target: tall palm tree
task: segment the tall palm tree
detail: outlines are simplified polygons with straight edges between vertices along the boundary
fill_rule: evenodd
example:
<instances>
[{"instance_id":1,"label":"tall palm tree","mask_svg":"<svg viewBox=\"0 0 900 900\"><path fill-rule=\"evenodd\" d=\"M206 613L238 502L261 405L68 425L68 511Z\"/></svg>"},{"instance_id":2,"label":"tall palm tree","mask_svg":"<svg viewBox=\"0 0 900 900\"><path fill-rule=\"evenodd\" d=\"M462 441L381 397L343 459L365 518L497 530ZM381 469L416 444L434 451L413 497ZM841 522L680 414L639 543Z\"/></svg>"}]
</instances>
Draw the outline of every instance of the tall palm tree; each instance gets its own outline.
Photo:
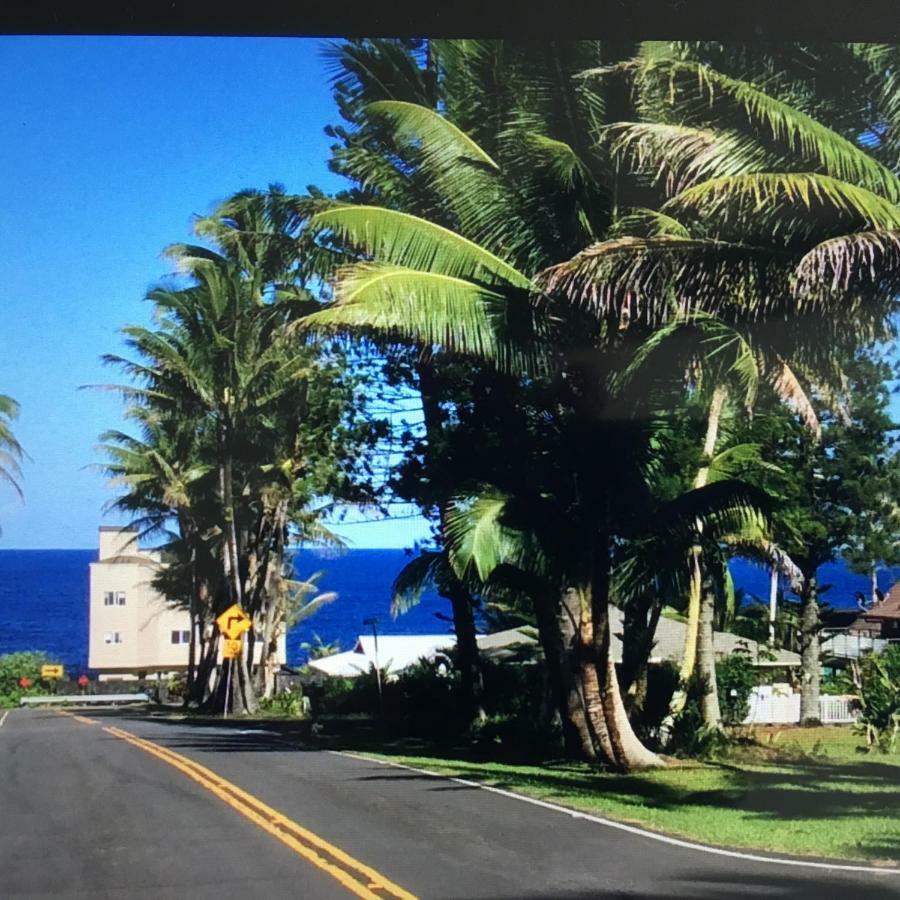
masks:
<instances>
[{"instance_id":1,"label":"tall palm tree","mask_svg":"<svg viewBox=\"0 0 900 900\"><path fill-rule=\"evenodd\" d=\"M25 452L13 433L12 423L19 415L19 404L11 397L7 395L0 395L0 480L9 485L18 496L23 497L20 482L22 476L20 464L25 456Z\"/></svg>"},{"instance_id":2,"label":"tall palm tree","mask_svg":"<svg viewBox=\"0 0 900 900\"><path fill-rule=\"evenodd\" d=\"M858 265L865 255L891 263L896 252L898 182L893 173L845 138L755 86L683 60L650 56L597 72L604 80L629 79L640 99L638 112L667 114L659 121L599 125L605 141L586 158L568 144L538 133L536 141L511 126L507 135L528 159L530 147L553 148L557 180L562 185L602 184L602 161L619 159L645 179L633 195L647 197L645 171L659 171L664 203L632 211L621 208L622 195L602 207L610 227L596 227L585 203L576 218L586 233L608 238L541 274L534 265L542 247L505 165L436 111L394 101L376 103L369 111L401 146L404 136L415 149L417 171L428 172L446 224L394 209L351 206L322 213L311 222L367 258L339 273L335 306L313 318L319 327L394 335L489 360L498 366L534 374L555 369L572 329L591 328L594 348L659 327L674 315L714 314L729 326L747 329L765 354L770 381L808 417L812 414L804 381L830 386L839 378L833 350L884 334L890 309L882 289L892 270L879 265L877 278ZM606 403L593 369L574 363L570 349L564 367L582 425L595 420ZM606 597L606 564L595 572L596 595ZM599 538L593 554L606 560L609 537ZM571 211L572 191L552 195ZM603 654L603 625L597 626L596 650ZM544 298L536 307L526 301L529 294Z\"/></svg>"}]
</instances>

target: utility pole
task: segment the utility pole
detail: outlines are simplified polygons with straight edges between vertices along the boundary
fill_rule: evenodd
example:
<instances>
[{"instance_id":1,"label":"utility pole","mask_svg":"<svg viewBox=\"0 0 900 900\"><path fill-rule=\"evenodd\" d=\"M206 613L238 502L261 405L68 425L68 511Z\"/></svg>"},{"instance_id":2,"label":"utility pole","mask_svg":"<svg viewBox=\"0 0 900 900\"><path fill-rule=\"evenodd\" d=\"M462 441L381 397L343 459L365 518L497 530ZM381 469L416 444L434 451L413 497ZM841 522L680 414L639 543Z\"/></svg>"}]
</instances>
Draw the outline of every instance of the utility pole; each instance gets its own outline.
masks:
<instances>
[{"instance_id":1,"label":"utility pole","mask_svg":"<svg viewBox=\"0 0 900 900\"><path fill-rule=\"evenodd\" d=\"M383 726L385 722L383 692L378 649L378 643L377 626L380 622L379 617L373 617L362 620L364 625L370 625L372 629L374 641L374 652L375 658L374 662L376 673L376 679L379 701L380 718Z\"/></svg>"}]
</instances>

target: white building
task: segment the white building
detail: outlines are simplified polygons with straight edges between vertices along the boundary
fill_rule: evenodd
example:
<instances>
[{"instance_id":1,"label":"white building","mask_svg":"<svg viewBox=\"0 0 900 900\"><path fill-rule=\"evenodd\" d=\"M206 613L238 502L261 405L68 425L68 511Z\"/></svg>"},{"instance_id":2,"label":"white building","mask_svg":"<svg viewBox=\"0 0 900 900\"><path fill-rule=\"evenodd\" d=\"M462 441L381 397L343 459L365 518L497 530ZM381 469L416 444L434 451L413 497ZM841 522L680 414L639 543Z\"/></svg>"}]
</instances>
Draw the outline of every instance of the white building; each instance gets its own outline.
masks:
<instances>
[{"instance_id":1,"label":"white building","mask_svg":"<svg viewBox=\"0 0 900 900\"><path fill-rule=\"evenodd\" d=\"M150 586L162 563L159 552L141 550L138 545L138 532L134 529L104 526L99 528L99 560L90 564L89 610L89 668L99 672L99 680L127 680L151 675L183 672L187 670L191 626L188 612L172 605ZM285 637L281 636L278 661L282 665L286 658ZM262 649L260 641L255 646L257 663Z\"/></svg>"}]
</instances>

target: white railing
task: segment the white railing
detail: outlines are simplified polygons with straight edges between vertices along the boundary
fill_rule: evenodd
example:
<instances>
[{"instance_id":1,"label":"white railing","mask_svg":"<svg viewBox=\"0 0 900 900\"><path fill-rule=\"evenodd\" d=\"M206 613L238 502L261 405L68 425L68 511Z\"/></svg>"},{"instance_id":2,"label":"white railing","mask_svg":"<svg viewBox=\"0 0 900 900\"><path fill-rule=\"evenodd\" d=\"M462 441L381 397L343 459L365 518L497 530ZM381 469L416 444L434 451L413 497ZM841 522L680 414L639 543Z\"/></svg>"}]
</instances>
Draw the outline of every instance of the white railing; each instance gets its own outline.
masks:
<instances>
[{"instance_id":1,"label":"white railing","mask_svg":"<svg viewBox=\"0 0 900 900\"><path fill-rule=\"evenodd\" d=\"M857 715L853 708L853 697L848 695L825 695L820 697L820 719L823 724L843 724L855 722Z\"/></svg>"},{"instance_id":2,"label":"white railing","mask_svg":"<svg viewBox=\"0 0 900 900\"><path fill-rule=\"evenodd\" d=\"M770 685L761 685L752 689L749 699L750 710L744 724L790 724L799 722L800 704L800 695L794 693L790 685L786 683Z\"/></svg>"},{"instance_id":3,"label":"white railing","mask_svg":"<svg viewBox=\"0 0 900 900\"><path fill-rule=\"evenodd\" d=\"M144 693L126 694L56 695L44 696L28 696L20 698L20 707L29 706L105 704L114 705L120 703L144 703L149 702L149 695Z\"/></svg>"},{"instance_id":4,"label":"white railing","mask_svg":"<svg viewBox=\"0 0 900 900\"><path fill-rule=\"evenodd\" d=\"M783 683L772 685L763 685L753 688L749 697L750 711L743 724L797 724L800 720L800 694L794 692L789 684ZM849 695L823 695L819 701L820 713L819 717L823 724L847 724L856 721L856 714L853 708L853 697Z\"/></svg>"}]
</instances>

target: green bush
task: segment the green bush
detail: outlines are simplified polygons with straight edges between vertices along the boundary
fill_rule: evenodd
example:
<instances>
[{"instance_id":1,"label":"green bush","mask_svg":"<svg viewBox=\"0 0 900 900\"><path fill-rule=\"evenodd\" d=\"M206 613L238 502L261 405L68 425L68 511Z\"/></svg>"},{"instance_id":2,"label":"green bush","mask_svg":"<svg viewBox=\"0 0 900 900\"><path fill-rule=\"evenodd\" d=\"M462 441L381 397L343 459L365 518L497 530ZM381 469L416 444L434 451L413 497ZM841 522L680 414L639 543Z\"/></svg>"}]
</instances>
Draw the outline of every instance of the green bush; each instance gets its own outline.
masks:
<instances>
[{"instance_id":1,"label":"green bush","mask_svg":"<svg viewBox=\"0 0 900 900\"><path fill-rule=\"evenodd\" d=\"M860 662L856 678L857 702L860 711L859 728L865 732L869 747L877 745L886 752L894 751L900 734L900 645L893 645L883 652L866 656Z\"/></svg>"},{"instance_id":2,"label":"green bush","mask_svg":"<svg viewBox=\"0 0 900 900\"><path fill-rule=\"evenodd\" d=\"M40 674L41 666L49 662L45 653L32 651L23 651L4 655L0 655L0 707L13 707L18 705L21 697L46 692L45 687L40 680ZM31 687L24 689L19 685L19 680L24 677L30 679L33 683Z\"/></svg>"},{"instance_id":3,"label":"green bush","mask_svg":"<svg viewBox=\"0 0 900 900\"><path fill-rule=\"evenodd\" d=\"M269 698L263 698L260 702L260 708L266 712L270 712L282 715L286 717L297 718L301 716L303 711L302 692L288 690Z\"/></svg>"},{"instance_id":4,"label":"green bush","mask_svg":"<svg viewBox=\"0 0 900 900\"><path fill-rule=\"evenodd\" d=\"M720 707L723 724L733 726L740 725L750 712L749 698L753 688L758 684L757 672L744 654L735 653L716 661L716 677Z\"/></svg>"}]
</instances>

